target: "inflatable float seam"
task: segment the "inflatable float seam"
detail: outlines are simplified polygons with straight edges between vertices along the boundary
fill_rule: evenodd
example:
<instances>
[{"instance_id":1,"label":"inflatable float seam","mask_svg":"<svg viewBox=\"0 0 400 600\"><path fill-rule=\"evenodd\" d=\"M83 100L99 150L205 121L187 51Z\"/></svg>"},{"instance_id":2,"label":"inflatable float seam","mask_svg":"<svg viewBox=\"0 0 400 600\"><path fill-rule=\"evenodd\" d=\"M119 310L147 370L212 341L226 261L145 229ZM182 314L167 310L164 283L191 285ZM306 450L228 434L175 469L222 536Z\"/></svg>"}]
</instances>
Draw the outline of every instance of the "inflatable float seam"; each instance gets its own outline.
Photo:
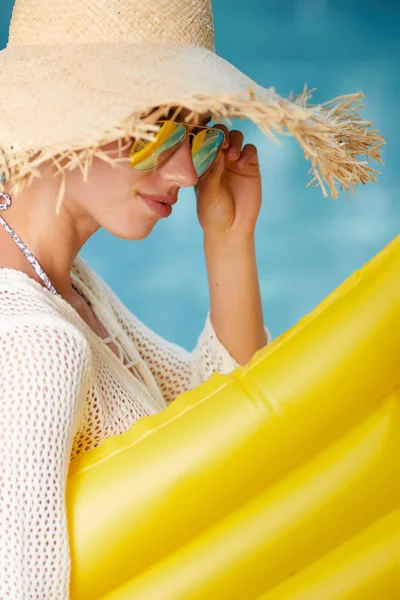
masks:
<instances>
[{"instance_id":1,"label":"inflatable float seam","mask_svg":"<svg viewBox=\"0 0 400 600\"><path fill-rule=\"evenodd\" d=\"M95 462L81 469L71 473L71 477L87 472L103 463L103 462L108 461L113 457L130 449L136 444L142 441L150 435L154 434L154 433L180 417L216 394L225 386L229 385L229 382L224 381L218 388L214 389L212 393L207 395L195 404L187 406L178 414L174 416L150 430L145 432L131 443L126 445L122 448L120 448ZM85 453L85 459L90 452L94 452L101 446L99 446ZM184 392L172 401L173 402L182 395L189 392ZM167 410L172 403L164 409ZM107 443L107 439L102 443ZM70 464L73 464L74 460L72 460ZM75 458L80 459L79 455ZM152 417L156 415L149 415ZM147 416L142 418L148 418Z\"/></svg>"},{"instance_id":2,"label":"inflatable float seam","mask_svg":"<svg viewBox=\"0 0 400 600\"><path fill-rule=\"evenodd\" d=\"M378 269L379 265L384 261L385 257L389 254L392 247L400 246L400 234L382 251L376 255L367 263L347 277L337 288L330 292L328 296L313 309L311 314L306 315L293 327L268 345L268 353L273 353L295 335L296 336L325 311L341 297L343 298L359 285L361 279L369 279L371 270ZM267 353L266 352L257 357L264 348L256 352L254 362L245 370L248 372L262 361ZM343 294L343 288L347 289Z\"/></svg>"},{"instance_id":3,"label":"inflatable float seam","mask_svg":"<svg viewBox=\"0 0 400 600\"><path fill-rule=\"evenodd\" d=\"M268 390L267 393L265 391L261 392L261 388L253 383L249 386L246 382L245 376L242 374L235 374L236 368L230 375L238 384L244 392L246 396L253 404L257 401L257 406L258 410L268 412L267 409L270 409L268 416L269 419L272 414L279 418L281 418L285 413L283 406L277 399L275 395ZM256 400L262 395L263 400L260 402ZM246 369L246 373L251 372L250 368ZM256 389L258 393L254 393Z\"/></svg>"},{"instance_id":4,"label":"inflatable float seam","mask_svg":"<svg viewBox=\"0 0 400 600\"><path fill-rule=\"evenodd\" d=\"M341 286L338 289L331 292L329 296L315 307L312 312L312 317L309 315L304 316L299 322L288 331L277 338L265 347L256 352L254 359L248 367L245 365L238 367L240 369L244 367L246 368L246 373L250 372L253 368L258 366L261 361L263 361L266 354L272 354L280 348L284 344L286 345L289 340L295 335L297 336L318 317L319 317L334 304L335 304L340 297L343 299L359 283L360 277L355 277L357 273L352 273L342 285L349 283L353 279L355 280L350 290L346 290L346 294L340 294L336 293ZM268 351L264 350L268 347ZM262 356L258 354L262 352Z\"/></svg>"},{"instance_id":5,"label":"inflatable float seam","mask_svg":"<svg viewBox=\"0 0 400 600\"><path fill-rule=\"evenodd\" d=\"M374 552L379 551L379 537L374 545L364 546L363 552L358 552L353 554L350 565L349 561L345 562L342 557L347 550L362 540L375 531L383 524L394 517L399 513L399 507L394 509L373 521L366 527L332 548L304 567L290 573L288 578L278 583L266 591L254 598L254 600L268 600L268 598L278 598L277 593L281 593L281 590L289 585L289 577L301 582L298 591L300 595L292 590L290 597L295 594L294 598L305 599L303 592L309 590L311 586L321 584L324 580L330 578L334 580L336 575L352 566L353 568L354 577L363 583L370 574L366 574L354 569L354 563L358 562ZM395 547L394 551L385 553L386 562L380 561L377 566L380 573L392 565L399 561L399 554ZM326 569L326 573L325 578L319 570L320 567L336 557L338 557L338 561L334 568ZM393 529L389 537L400 543L400 530ZM310 577L308 586L304 580L305 577L313 572L316 573L313 583ZM351 585L352 581L342 579L342 585L346 583ZM278 595L283 598L288 599L289 597L286 592L284 596ZM354 584L351 591L355 591ZM344 600L343 594L339 597ZM376 571L371 575L376 576ZM346 598L350 597L346 592Z\"/></svg>"}]
</instances>

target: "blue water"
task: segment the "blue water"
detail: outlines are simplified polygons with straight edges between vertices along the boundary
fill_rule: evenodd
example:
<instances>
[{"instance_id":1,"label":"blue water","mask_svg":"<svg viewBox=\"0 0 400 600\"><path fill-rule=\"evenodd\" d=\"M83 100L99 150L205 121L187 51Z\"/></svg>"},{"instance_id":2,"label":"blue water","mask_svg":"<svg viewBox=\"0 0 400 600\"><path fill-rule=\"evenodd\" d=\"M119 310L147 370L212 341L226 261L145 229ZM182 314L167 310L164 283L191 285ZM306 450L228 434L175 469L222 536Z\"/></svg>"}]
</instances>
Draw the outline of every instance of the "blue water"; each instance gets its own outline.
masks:
<instances>
[{"instance_id":1,"label":"blue water","mask_svg":"<svg viewBox=\"0 0 400 600\"><path fill-rule=\"evenodd\" d=\"M312 101L323 102L336 96L362 90L365 95L362 115L384 134L387 143L383 151L384 168L372 162L372 167L382 171L377 183L360 186L349 205L346 192L342 191L336 201L323 197L319 188L306 188L309 167L295 141L286 137L282 147L263 137L253 125L241 121L233 124L244 130L246 141L258 145L263 177L263 205L257 228L257 254L265 320L274 337L291 327L355 270L361 267L400 232L399 176L400 146L400 121L397 103L400 93L400 11L393 0L376 2L331 0L214 0L217 52L265 87L274 86L281 95L301 92L305 83L316 90ZM148 238L140 242L122 241L100 230L82 250L82 255L106 280L135 314L164 337L189 349L193 348L200 332L209 303L206 272L202 251L202 234L197 221L194 194L184 189L170 219L161 221ZM1 0L0 46L5 47L13 0Z\"/></svg>"}]
</instances>

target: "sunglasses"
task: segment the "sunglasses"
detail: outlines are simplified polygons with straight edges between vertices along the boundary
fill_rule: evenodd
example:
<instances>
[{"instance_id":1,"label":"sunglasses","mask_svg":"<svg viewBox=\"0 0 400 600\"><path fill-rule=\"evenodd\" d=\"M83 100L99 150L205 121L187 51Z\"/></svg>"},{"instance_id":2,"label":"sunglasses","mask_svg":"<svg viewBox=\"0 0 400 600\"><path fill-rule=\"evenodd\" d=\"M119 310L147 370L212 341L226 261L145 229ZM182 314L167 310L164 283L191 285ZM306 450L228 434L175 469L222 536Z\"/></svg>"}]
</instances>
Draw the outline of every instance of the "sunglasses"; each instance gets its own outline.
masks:
<instances>
[{"instance_id":1,"label":"sunglasses","mask_svg":"<svg viewBox=\"0 0 400 600\"><path fill-rule=\"evenodd\" d=\"M199 179L204 176L211 170L219 156L226 136L222 130L204 126L191 126L187 124L167 120L155 122L160 127L155 139L150 142L143 140L135 141L130 151L129 160L133 169L140 171L149 171L158 167L170 159L173 155L183 144L188 136L191 137L191 149L193 164ZM188 131L187 127L192 127L194 131Z\"/></svg>"}]
</instances>

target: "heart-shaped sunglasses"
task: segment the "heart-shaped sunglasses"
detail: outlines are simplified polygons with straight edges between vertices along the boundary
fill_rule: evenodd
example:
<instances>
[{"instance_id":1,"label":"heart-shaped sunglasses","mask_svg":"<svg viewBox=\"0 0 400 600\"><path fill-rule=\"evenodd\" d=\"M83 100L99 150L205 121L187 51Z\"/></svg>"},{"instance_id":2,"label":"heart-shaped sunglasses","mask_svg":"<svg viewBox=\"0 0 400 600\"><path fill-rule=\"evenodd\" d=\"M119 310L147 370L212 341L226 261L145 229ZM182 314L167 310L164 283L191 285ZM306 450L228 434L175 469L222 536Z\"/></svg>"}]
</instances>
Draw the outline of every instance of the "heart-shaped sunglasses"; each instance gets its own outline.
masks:
<instances>
[{"instance_id":1,"label":"heart-shaped sunglasses","mask_svg":"<svg viewBox=\"0 0 400 600\"><path fill-rule=\"evenodd\" d=\"M171 121L159 121L155 124L160 126L154 141L139 140L135 141L130 151L129 157L131 166L138 171L148 171L156 168L170 159L175 152L182 146L187 136L191 137L191 148L193 164L199 179L209 172L218 158L224 143L225 135L222 130L205 126L197 126ZM188 132L188 127L194 130Z\"/></svg>"}]
</instances>

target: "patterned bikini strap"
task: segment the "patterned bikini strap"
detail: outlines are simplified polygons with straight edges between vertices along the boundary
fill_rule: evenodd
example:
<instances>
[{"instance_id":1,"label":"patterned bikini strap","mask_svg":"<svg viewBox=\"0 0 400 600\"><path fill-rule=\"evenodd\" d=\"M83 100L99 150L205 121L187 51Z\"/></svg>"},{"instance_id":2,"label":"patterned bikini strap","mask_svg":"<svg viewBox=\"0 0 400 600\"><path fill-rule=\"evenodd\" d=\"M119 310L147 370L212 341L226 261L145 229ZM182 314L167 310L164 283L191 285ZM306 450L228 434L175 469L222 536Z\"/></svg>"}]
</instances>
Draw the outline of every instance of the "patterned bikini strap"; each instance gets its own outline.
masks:
<instances>
[{"instance_id":1,"label":"patterned bikini strap","mask_svg":"<svg viewBox=\"0 0 400 600\"><path fill-rule=\"evenodd\" d=\"M13 229L9 226L0 214L0 222L23 253L33 267L35 271L45 284L48 289L53 293L57 295L56 291L42 267L29 249ZM0 203L0 211L8 209L11 205L11 197L5 193L0 193L0 198L6 199L4 203Z\"/></svg>"}]
</instances>

